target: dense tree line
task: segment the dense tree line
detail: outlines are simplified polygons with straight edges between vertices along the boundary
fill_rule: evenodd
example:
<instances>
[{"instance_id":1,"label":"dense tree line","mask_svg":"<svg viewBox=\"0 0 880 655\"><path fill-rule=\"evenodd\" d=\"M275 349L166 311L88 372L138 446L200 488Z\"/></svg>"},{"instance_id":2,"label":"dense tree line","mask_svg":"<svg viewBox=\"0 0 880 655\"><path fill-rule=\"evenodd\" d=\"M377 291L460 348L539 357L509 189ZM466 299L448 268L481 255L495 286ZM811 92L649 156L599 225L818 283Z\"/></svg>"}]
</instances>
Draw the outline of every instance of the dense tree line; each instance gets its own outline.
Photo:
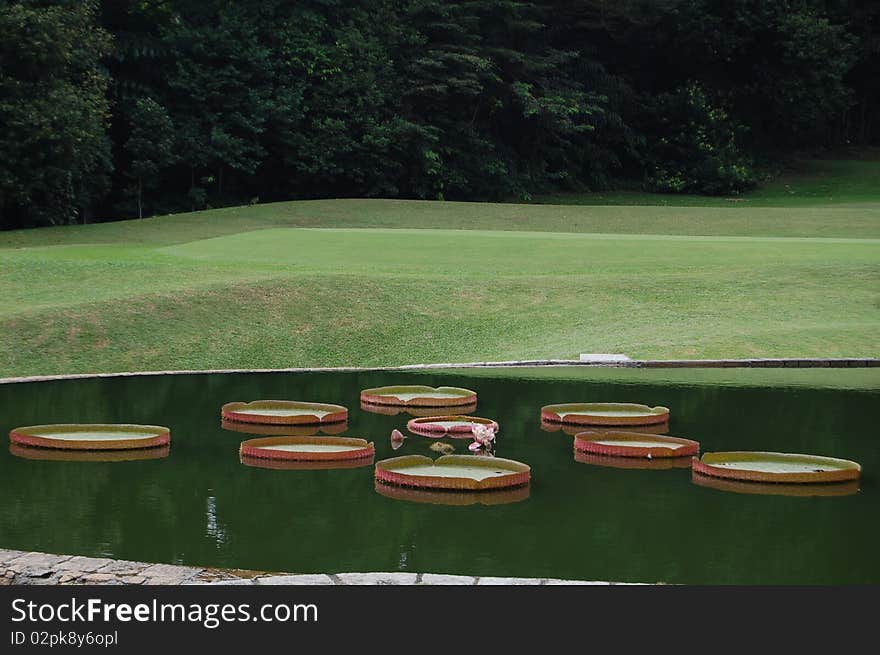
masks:
<instances>
[{"instance_id":1,"label":"dense tree line","mask_svg":"<svg viewBox=\"0 0 880 655\"><path fill-rule=\"evenodd\" d=\"M880 6L868 0L477 0L441 2L421 0L0 0L0 227L68 223L249 202L312 197L369 196L444 199L520 199L541 191L607 188L623 181L666 192L735 193L755 185L762 166L795 150L880 142Z\"/></svg>"}]
</instances>

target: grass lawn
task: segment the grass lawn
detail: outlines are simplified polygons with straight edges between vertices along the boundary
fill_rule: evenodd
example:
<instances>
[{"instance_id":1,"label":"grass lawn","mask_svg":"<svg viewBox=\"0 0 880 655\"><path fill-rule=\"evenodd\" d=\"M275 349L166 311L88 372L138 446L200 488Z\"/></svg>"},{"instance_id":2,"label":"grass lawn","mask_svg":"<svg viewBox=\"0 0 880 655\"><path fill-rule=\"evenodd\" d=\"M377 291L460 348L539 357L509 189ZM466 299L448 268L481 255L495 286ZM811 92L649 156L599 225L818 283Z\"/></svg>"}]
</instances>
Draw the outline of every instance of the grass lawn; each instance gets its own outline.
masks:
<instances>
[{"instance_id":1,"label":"grass lawn","mask_svg":"<svg viewBox=\"0 0 880 655\"><path fill-rule=\"evenodd\" d=\"M880 327L880 184L872 196L852 181L850 203L758 207L742 205L701 207L528 205L379 200L335 200L266 204L122 222L0 233L0 376L153 369L362 365L576 356L581 352L623 352L637 358L713 357L878 356Z\"/></svg>"}]
</instances>

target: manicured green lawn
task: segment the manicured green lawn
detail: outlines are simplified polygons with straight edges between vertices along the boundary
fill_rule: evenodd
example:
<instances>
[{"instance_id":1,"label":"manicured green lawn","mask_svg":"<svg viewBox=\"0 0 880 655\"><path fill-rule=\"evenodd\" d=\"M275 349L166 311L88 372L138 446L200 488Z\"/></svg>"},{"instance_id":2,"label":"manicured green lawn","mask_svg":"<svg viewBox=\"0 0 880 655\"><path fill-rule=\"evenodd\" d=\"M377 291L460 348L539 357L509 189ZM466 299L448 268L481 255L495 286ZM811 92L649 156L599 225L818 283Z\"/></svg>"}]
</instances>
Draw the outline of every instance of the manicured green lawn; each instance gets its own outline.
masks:
<instances>
[{"instance_id":1,"label":"manicured green lawn","mask_svg":"<svg viewBox=\"0 0 880 655\"><path fill-rule=\"evenodd\" d=\"M123 222L0 233L0 376L131 370L406 364L420 362L576 357L581 352L619 352L647 358L877 356L880 347L880 187L874 205L855 193L856 202L828 207L740 207L562 206L371 200L336 200L267 204Z\"/></svg>"},{"instance_id":2,"label":"manicured green lawn","mask_svg":"<svg viewBox=\"0 0 880 655\"><path fill-rule=\"evenodd\" d=\"M374 364L544 357L574 357L580 352L625 352L635 357L864 356L876 354L879 317L876 304L880 240L651 237L498 232L272 229L227 236L167 247L62 246L4 251L1 308L3 374L183 368Z\"/></svg>"}]
</instances>

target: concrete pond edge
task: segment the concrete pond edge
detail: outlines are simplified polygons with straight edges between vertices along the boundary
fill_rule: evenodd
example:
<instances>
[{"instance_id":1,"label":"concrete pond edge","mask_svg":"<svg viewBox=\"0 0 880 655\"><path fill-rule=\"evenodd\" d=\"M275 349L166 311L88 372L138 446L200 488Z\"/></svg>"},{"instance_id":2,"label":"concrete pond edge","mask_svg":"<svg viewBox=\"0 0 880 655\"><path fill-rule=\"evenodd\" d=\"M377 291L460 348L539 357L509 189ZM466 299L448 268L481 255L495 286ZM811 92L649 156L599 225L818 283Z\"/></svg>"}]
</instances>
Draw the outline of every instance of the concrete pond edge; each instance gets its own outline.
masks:
<instances>
[{"instance_id":1,"label":"concrete pond edge","mask_svg":"<svg viewBox=\"0 0 880 655\"><path fill-rule=\"evenodd\" d=\"M556 579L458 575L435 573L397 572L359 572L298 574L250 571L131 561L108 558L78 556L0 549L0 585L240 585L248 586L255 585L446 585L578 585L605 586L643 583L629 583Z\"/></svg>"}]
</instances>

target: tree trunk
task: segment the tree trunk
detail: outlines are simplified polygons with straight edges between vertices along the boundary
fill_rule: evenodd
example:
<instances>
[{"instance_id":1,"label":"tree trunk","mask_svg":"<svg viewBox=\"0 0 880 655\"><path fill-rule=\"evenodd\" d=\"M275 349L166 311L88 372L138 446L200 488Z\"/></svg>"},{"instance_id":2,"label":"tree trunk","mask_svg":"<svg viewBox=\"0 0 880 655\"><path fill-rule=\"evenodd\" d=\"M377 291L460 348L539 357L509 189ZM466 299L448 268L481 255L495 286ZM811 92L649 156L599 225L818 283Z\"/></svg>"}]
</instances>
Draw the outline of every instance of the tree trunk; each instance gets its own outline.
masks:
<instances>
[{"instance_id":1,"label":"tree trunk","mask_svg":"<svg viewBox=\"0 0 880 655\"><path fill-rule=\"evenodd\" d=\"M138 177L137 201L138 207L138 211L139 219L143 219L142 202L142 178Z\"/></svg>"},{"instance_id":2,"label":"tree trunk","mask_svg":"<svg viewBox=\"0 0 880 655\"><path fill-rule=\"evenodd\" d=\"M859 144L863 146L867 144L868 140L868 114L869 94L866 92L863 96L861 106L860 108L861 112L857 139Z\"/></svg>"}]
</instances>

